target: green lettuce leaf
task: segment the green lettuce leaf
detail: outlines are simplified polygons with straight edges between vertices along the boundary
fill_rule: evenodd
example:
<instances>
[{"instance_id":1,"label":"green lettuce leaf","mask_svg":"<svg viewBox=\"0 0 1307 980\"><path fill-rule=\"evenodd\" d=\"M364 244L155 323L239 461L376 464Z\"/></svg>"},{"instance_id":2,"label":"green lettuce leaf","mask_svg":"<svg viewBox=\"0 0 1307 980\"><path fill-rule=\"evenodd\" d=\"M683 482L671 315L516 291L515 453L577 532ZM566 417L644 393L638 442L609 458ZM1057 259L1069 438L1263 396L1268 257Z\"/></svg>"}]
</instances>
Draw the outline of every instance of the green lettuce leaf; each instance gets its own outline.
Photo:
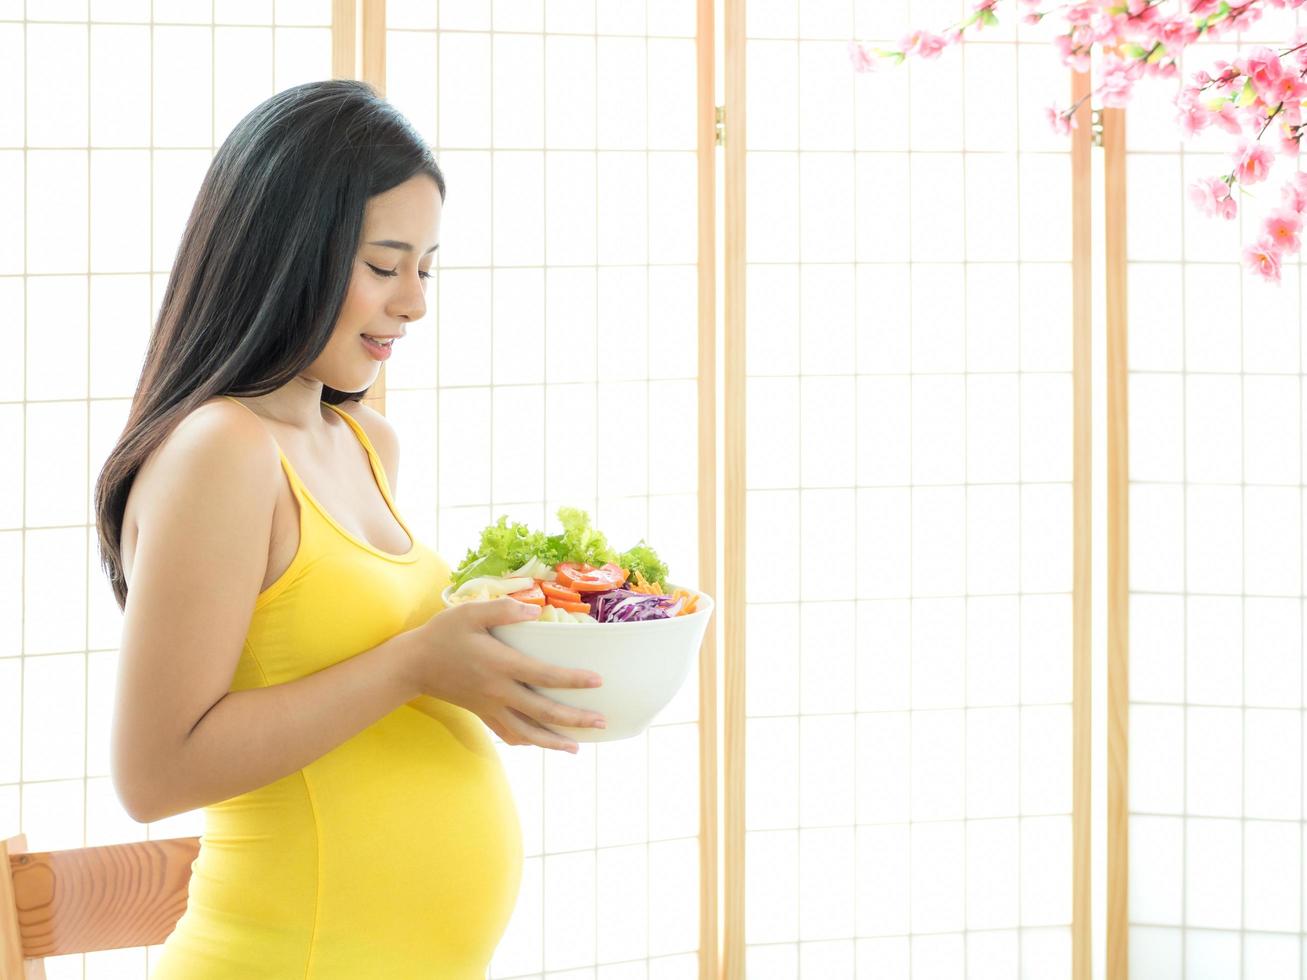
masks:
<instances>
[{"instance_id":1,"label":"green lettuce leaf","mask_svg":"<svg viewBox=\"0 0 1307 980\"><path fill-rule=\"evenodd\" d=\"M666 564L661 561L654 550L641 539L639 543L618 557L617 562L622 568L626 569L633 580L638 570L650 584L657 584L667 591L666 577L668 569Z\"/></svg>"},{"instance_id":2,"label":"green lettuce leaf","mask_svg":"<svg viewBox=\"0 0 1307 980\"><path fill-rule=\"evenodd\" d=\"M561 553L565 556L552 563L566 562L587 563L597 568L607 563L616 561L617 553L609 546L605 535L591 526L588 513L577 508L561 507L556 514L564 528L561 536Z\"/></svg>"},{"instance_id":3,"label":"green lettuce leaf","mask_svg":"<svg viewBox=\"0 0 1307 980\"><path fill-rule=\"evenodd\" d=\"M489 526L483 530L479 546L468 551L463 561L452 577L452 583L456 588L471 578L482 575L500 575L518 568L543 547L545 538L542 532L532 532L525 524L518 522L508 523L508 515L501 515L496 523Z\"/></svg>"},{"instance_id":4,"label":"green lettuce leaf","mask_svg":"<svg viewBox=\"0 0 1307 980\"><path fill-rule=\"evenodd\" d=\"M667 566L643 540L631 549L620 554L610 546L605 535L592 526L588 513L582 509L564 506L556 512L563 531L552 535L532 530L521 522L509 522L507 515L501 515L496 523L484 528L478 547L469 550L451 580L456 589L471 578L484 575L498 576L518 569L534 556L552 567L565 562L591 565L597 568L613 561L633 576L637 569L651 583L657 583L666 588Z\"/></svg>"}]
</instances>

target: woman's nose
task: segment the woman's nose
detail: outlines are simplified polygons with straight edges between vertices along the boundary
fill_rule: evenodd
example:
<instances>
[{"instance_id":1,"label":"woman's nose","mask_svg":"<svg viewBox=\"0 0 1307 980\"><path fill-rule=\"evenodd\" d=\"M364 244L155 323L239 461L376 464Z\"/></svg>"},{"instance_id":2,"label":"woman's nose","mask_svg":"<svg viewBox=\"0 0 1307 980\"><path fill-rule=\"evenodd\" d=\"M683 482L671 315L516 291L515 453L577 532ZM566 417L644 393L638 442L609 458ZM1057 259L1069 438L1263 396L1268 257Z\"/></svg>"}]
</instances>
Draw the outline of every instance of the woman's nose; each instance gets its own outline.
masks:
<instances>
[{"instance_id":1,"label":"woman's nose","mask_svg":"<svg viewBox=\"0 0 1307 980\"><path fill-rule=\"evenodd\" d=\"M404 318L411 322L421 319L426 313L426 303L422 280L415 274L407 285L405 289L401 290L392 302L390 311L393 315Z\"/></svg>"}]
</instances>

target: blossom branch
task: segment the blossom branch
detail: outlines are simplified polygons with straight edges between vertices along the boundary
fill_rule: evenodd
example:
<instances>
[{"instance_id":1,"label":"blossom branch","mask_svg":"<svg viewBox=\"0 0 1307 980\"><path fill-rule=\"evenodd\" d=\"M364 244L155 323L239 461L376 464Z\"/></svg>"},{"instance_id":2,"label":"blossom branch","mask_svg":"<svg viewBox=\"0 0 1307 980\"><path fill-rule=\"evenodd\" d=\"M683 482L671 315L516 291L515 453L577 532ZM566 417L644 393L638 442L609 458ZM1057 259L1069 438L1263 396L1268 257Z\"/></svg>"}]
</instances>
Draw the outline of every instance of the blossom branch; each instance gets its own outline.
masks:
<instances>
[{"instance_id":1,"label":"blossom branch","mask_svg":"<svg viewBox=\"0 0 1307 980\"><path fill-rule=\"evenodd\" d=\"M1040 0L1011 0L1025 25L1037 25L1056 12L1064 22L1052 42L1063 64L1082 74L1094 71L1093 51L1100 51L1097 85L1069 108L1047 107L1044 114L1052 129L1064 135L1076 127L1076 113L1086 99L1096 97L1105 107L1125 107L1137 81L1144 77L1176 78L1179 58L1200 39L1240 31L1257 22L1266 8L1296 8L1307 5L1307 0L1177 0L1183 12L1171 15L1163 10L1164 0L1073 0L1040 11ZM1296 157L1304 130L1303 109L1307 102L1307 28L1300 28L1280 51L1263 46L1230 62L1215 60L1212 71L1196 71L1174 98L1179 129L1186 139L1213 125L1241 139L1233 153L1234 168L1223 176L1202 178L1189 187L1189 200L1206 214L1233 220L1239 211L1233 192L1266 180L1275 161L1267 136L1271 133L1280 156ZM1307 175L1295 174L1282 187L1282 202L1267 215L1259 242L1244 250L1244 260L1253 272L1278 283L1282 257L1300 250L1299 232L1307 204ZM898 64L910 57L932 59L970 34L998 24L999 0L978 0L967 18L939 33L916 29L904 35L897 49L886 50L852 42L848 52L856 71L872 71L883 60Z\"/></svg>"}]
</instances>

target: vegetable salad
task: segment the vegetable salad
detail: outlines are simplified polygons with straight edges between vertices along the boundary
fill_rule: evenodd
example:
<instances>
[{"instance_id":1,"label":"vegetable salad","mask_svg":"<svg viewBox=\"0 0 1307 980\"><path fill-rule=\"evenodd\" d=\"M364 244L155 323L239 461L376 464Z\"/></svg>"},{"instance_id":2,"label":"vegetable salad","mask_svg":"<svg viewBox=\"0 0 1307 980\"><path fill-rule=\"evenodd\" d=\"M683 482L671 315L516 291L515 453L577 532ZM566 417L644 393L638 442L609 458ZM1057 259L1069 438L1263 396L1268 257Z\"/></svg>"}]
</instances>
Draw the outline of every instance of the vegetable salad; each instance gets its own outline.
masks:
<instances>
[{"instance_id":1,"label":"vegetable salad","mask_svg":"<svg viewBox=\"0 0 1307 980\"><path fill-rule=\"evenodd\" d=\"M505 596L543 607L537 622L612 623L671 618L696 612L697 594L680 588L666 593L667 567L643 540L621 554L610 548L605 535L590 525L589 514L576 508L564 507L557 512L563 531L553 535L531 530L523 523L511 523L505 514L483 531L478 548L470 549L451 579L451 604L498 599Z\"/></svg>"}]
</instances>

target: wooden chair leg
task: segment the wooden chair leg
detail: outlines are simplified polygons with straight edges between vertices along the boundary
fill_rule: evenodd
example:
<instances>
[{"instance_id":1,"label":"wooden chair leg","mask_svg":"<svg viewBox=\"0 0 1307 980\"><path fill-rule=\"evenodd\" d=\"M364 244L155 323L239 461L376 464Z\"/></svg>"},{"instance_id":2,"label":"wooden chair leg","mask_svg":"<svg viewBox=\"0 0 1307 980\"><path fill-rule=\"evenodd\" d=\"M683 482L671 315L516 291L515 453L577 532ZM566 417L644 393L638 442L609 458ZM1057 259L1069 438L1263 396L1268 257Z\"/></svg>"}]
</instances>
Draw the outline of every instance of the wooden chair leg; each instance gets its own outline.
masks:
<instances>
[{"instance_id":1,"label":"wooden chair leg","mask_svg":"<svg viewBox=\"0 0 1307 980\"><path fill-rule=\"evenodd\" d=\"M32 959L24 958L9 858L10 854L22 854L28 851L26 834L19 835L0 841L0 980L47 980L43 958Z\"/></svg>"}]
</instances>

